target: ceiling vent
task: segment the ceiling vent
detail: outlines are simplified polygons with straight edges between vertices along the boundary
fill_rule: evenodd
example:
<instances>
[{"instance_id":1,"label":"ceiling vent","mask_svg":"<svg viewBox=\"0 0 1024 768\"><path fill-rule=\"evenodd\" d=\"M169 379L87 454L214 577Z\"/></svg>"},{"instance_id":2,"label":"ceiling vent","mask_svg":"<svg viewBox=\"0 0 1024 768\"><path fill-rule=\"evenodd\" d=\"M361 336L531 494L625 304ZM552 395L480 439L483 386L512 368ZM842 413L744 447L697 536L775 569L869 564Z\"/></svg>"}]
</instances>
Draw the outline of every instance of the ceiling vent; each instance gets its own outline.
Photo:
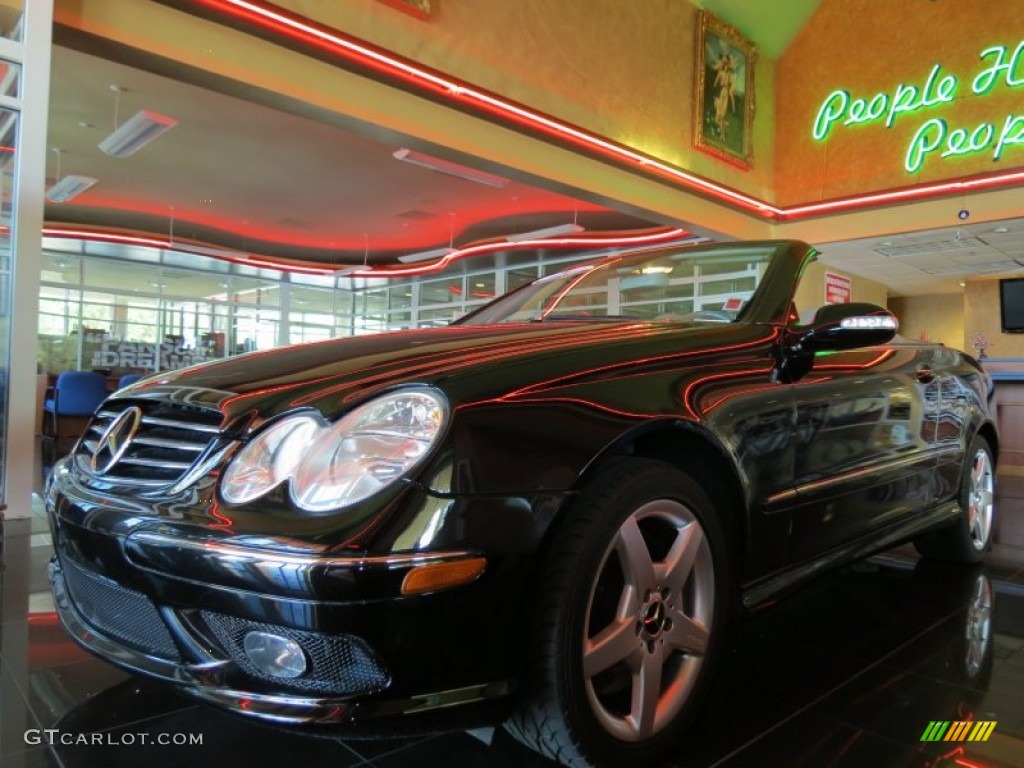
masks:
<instances>
[{"instance_id":1,"label":"ceiling vent","mask_svg":"<svg viewBox=\"0 0 1024 768\"><path fill-rule=\"evenodd\" d=\"M979 238L973 237L958 236L950 239L896 246L874 248L875 252L887 257L894 258L921 255L927 255L975 249L989 246L986 242Z\"/></svg>"},{"instance_id":2,"label":"ceiling vent","mask_svg":"<svg viewBox=\"0 0 1024 768\"><path fill-rule=\"evenodd\" d=\"M1017 270L1022 266L1019 262L1012 260L1002 260L998 261L978 264L941 266L937 267L921 267L921 271L934 276L969 275L973 274L1007 272Z\"/></svg>"}]
</instances>

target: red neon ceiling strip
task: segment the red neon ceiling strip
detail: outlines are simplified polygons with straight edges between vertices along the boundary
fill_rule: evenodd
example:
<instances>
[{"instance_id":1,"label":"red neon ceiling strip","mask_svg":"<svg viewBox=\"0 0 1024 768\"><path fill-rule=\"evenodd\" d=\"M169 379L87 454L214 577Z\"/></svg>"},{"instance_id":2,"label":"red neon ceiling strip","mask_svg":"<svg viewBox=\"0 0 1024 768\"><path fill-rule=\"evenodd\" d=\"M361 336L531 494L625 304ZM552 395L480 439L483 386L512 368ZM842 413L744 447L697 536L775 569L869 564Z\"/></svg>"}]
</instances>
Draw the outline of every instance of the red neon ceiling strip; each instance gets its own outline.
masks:
<instances>
[{"instance_id":1,"label":"red neon ceiling strip","mask_svg":"<svg viewBox=\"0 0 1024 768\"><path fill-rule=\"evenodd\" d=\"M633 167L646 174L670 180L686 189L701 193L766 219L792 221L818 215L1008 186L1024 182L1024 171L1013 171L954 181L932 183L787 207L780 207L704 178L568 123L557 119L391 53L382 50L301 16L288 13L271 5L243 0L191 0L196 4L250 23L269 31L328 52L342 59L373 70L386 77L464 107L469 107L561 140L602 157Z\"/></svg>"},{"instance_id":2,"label":"red neon ceiling strip","mask_svg":"<svg viewBox=\"0 0 1024 768\"><path fill-rule=\"evenodd\" d=\"M407 277L440 271L452 262L471 256L511 249L536 248L566 249L585 247L622 247L665 244L690 237L692 233L678 228L667 228L657 231L631 235L595 235L558 238L545 238L515 242L501 240L457 248L435 261L413 267L371 267L345 276L347 277ZM356 265L312 266L277 261L270 258L224 250L214 255L199 249L191 250L189 244L158 237L53 225L44 227L42 233L44 237L65 238L174 250L243 265L305 274L329 276L339 271Z\"/></svg>"}]
</instances>

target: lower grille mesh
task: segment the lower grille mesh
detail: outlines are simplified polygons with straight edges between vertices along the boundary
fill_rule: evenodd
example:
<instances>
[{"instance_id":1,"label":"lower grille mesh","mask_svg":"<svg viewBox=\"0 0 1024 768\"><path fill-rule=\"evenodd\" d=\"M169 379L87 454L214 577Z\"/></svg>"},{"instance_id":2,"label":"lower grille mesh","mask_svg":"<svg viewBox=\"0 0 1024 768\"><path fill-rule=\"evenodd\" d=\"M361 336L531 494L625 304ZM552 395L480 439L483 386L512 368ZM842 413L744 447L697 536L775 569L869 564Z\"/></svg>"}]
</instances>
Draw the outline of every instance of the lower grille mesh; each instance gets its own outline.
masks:
<instances>
[{"instance_id":1,"label":"lower grille mesh","mask_svg":"<svg viewBox=\"0 0 1024 768\"><path fill-rule=\"evenodd\" d=\"M118 585L92 573L65 558L60 559L69 596L85 620L99 631L136 649L166 659L179 660L180 655L168 630L152 602L143 594Z\"/></svg>"},{"instance_id":2,"label":"lower grille mesh","mask_svg":"<svg viewBox=\"0 0 1024 768\"><path fill-rule=\"evenodd\" d=\"M363 640L352 635L330 635L250 621L231 616L206 611L202 611L201 616L227 652L248 675L264 680L273 681L276 687L301 691L344 695L380 690L390 683L390 675ZM273 677L264 673L249 661L243 646L245 635L253 631L262 631L286 637L299 644L306 654L310 666L302 677L288 679Z\"/></svg>"}]
</instances>

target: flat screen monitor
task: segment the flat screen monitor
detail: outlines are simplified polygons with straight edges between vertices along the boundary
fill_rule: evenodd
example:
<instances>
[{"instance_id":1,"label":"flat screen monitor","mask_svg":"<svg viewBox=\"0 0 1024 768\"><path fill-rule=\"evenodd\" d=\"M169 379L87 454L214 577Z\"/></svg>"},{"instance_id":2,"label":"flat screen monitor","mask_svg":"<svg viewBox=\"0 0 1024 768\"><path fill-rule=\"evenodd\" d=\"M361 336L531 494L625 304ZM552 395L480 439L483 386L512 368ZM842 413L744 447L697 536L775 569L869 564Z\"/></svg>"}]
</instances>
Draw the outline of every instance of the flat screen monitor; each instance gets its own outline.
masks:
<instances>
[{"instance_id":1,"label":"flat screen monitor","mask_svg":"<svg viewBox=\"0 0 1024 768\"><path fill-rule=\"evenodd\" d=\"M1000 279L1000 303L1002 332L1010 333L1024 333L1024 278Z\"/></svg>"}]
</instances>

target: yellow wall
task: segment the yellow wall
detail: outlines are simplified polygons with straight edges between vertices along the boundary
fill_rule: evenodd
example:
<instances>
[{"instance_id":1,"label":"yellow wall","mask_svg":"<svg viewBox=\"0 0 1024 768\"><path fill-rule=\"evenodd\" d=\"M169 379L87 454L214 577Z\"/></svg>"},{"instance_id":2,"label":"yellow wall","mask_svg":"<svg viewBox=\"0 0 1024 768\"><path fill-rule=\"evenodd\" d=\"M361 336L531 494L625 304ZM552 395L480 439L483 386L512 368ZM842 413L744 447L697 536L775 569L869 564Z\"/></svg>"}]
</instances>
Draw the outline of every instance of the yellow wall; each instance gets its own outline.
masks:
<instances>
[{"instance_id":1,"label":"yellow wall","mask_svg":"<svg viewBox=\"0 0 1024 768\"><path fill-rule=\"evenodd\" d=\"M965 298L959 294L942 294L936 295L895 298L890 299L889 307L896 315L900 322L900 334L909 339L939 342L956 349L967 349L965 339Z\"/></svg>"},{"instance_id":2,"label":"yellow wall","mask_svg":"<svg viewBox=\"0 0 1024 768\"><path fill-rule=\"evenodd\" d=\"M278 0L278 5L456 77L718 181L759 196L771 197L774 135L774 61L759 55L755 71L754 168L745 171L692 148L695 46L697 8L681 0L645 0L641 3L599 0L434 0L435 12L429 20L417 19L376 0L352 0L338 4L319 0Z\"/></svg>"},{"instance_id":3,"label":"yellow wall","mask_svg":"<svg viewBox=\"0 0 1024 768\"><path fill-rule=\"evenodd\" d=\"M910 175L903 169L906 150L916 132L931 118L946 119L950 133L960 127L972 132L980 123L993 122L997 135L1007 116L1021 115L1020 132L1024 138L1023 87L1009 87L1002 79L986 97L972 93L972 80L994 60L979 57L989 46L1006 45L1011 55L1024 36L1024 5L1018 0L961 0L941 2L877 0L824 0L777 63L776 104L776 202L783 204L809 201L1011 168L1024 165L1024 145L1006 150L1001 160L995 163L992 150L944 160L929 159L918 174ZM811 129L822 102L837 88L870 99L879 92L890 93L901 83L923 86L934 64L941 64L941 76L952 73L959 79L954 101L897 117L890 129L879 123L835 127L827 142L814 141ZM1024 65L1022 61L1015 74L1019 77Z\"/></svg>"},{"instance_id":4,"label":"yellow wall","mask_svg":"<svg viewBox=\"0 0 1024 768\"><path fill-rule=\"evenodd\" d=\"M872 303L884 307L887 303L887 290L884 285L861 277L851 275L847 272L819 262L814 262L807 269L802 279L796 295L795 302L802 317L807 316L809 312L825 304L825 287L824 278L825 272L852 277L852 286L851 301Z\"/></svg>"}]
</instances>

